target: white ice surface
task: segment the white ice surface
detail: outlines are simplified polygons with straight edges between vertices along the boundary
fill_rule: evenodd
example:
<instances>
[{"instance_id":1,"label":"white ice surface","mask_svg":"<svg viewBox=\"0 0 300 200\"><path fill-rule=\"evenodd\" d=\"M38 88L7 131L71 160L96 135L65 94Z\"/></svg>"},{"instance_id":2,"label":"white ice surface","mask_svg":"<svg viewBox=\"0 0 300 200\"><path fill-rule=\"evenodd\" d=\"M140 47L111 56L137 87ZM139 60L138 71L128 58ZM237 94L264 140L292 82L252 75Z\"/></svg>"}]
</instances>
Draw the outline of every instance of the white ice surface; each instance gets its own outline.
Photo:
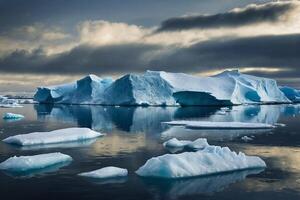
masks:
<instances>
[{"instance_id":1,"label":"white ice surface","mask_svg":"<svg viewBox=\"0 0 300 200\"><path fill-rule=\"evenodd\" d=\"M184 140L178 140L177 138L173 138L163 143L163 145L167 148L182 148L187 147L191 149L203 149L208 146L209 146L206 139L204 138L200 138L194 141Z\"/></svg>"},{"instance_id":2,"label":"white ice surface","mask_svg":"<svg viewBox=\"0 0 300 200\"><path fill-rule=\"evenodd\" d=\"M144 165L139 168L136 172L139 176L149 177L164 178L181 178L198 176L215 174L234 171L248 169L263 168L267 167L264 161L258 157L254 156L248 156L243 153L237 153L232 151L227 147L211 146L207 146L204 150L200 150L196 152L186 152L179 154L167 154L149 159Z\"/></svg>"},{"instance_id":3,"label":"white ice surface","mask_svg":"<svg viewBox=\"0 0 300 200\"><path fill-rule=\"evenodd\" d=\"M4 161L4 162L0 163L0 168L1 170L14 171L25 171L37 169L40 169L55 165L60 163L73 161L72 160L70 156L57 152L56 153L52 153L42 154L30 156L24 156L16 157L18 156L11 157Z\"/></svg>"},{"instance_id":4,"label":"white ice surface","mask_svg":"<svg viewBox=\"0 0 300 200\"><path fill-rule=\"evenodd\" d=\"M275 126L270 124L260 123L256 123L236 122L221 122L201 121L190 121L181 120L177 121L163 122L169 125L180 126L185 126L186 128L205 129L270 129L275 128Z\"/></svg>"},{"instance_id":5,"label":"white ice surface","mask_svg":"<svg viewBox=\"0 0 300 200\"><path fill-rule=\"evenodd\" d=\"M128 173L127 169L120 168L111 166L107 167L105 167L100 169L88 172L86 172L78 174L79 176L83 176L91 178L95 178L104 179L113 178L124 177L128 175Z\"/></svg>"},{"instance_id":6,"label":"white ice surface","mask_svg":"<svg viewBox=\"0 0 300 200\"><path fill-rule=\"evenodd\" d=\"M100 78L94 75L87 76L73 83L56 86L44 87L39 87L35 95L34 99L39 102L44 103L59 103L92 104L117 105L177 105L182 102L188 105L207 105L224 104L269 103L278 102L287 103L292 101L278 88L275 80L259 77L252 76L240 73L236 70L224 72L215 76L207 77L194 76L181 73L171 73L160 71L148 71L143 74L128 74L114 81L109 78ZM185 93L177 97L173 96L180 91Z\"/></svg>"},{"instance_id":7,"label":"white ice surface","mask_svg":"<svg viewBox=\"0 0 300 200\"><path fill-rule=\"evenodd\" d=\"M67 128L65 129L61 129L48 132L36 132L11 136L3 140L6 143L14 144L23 146L30 145L38 145L49 144L66 142L70 142L86 140L94 138L101 136L105 135L104 134L94 131L88 128Z\"/></svg>"}]
</instances>

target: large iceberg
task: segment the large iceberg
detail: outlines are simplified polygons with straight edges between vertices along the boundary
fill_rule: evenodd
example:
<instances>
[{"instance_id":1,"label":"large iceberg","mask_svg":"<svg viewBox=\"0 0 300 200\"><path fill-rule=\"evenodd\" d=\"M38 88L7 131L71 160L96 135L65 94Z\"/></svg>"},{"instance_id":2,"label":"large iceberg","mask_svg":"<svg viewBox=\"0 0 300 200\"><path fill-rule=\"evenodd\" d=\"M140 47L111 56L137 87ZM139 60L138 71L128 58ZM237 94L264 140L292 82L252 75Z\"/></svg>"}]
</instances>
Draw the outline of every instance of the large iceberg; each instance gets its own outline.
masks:
<instances>
[{"instance_id":1,"label":"large iceberg","mask_svg":"<svg viewBox=\"0 0 300 200\"><path fill-rule=\"evenodd\" d=\"M196 152L186 152L179 154L167 154L149 159L143 166L139 168L136 172L139 176L159 178L182 178L215 174L248 169L265 168L266 166L265 162L261 158L254 156L248 156L241 152L237 153L232 151L227 147L213 146L209 146Z\"/></svg>"},{"instance_id":2,"label":"large iceberg","mask_svg":"<svg viewBox=\"0 0 300 200\"><path fill-rule=\"evenodd\" d=\"M260 123L256 123L236 122L221 122L201 121L194 121L181 120L177 121L163 122L169 125L181 126L185 126L186 128L195 129L270 129L275 128L275 126L271 124Z\"/></svg>"},{"instance_id":3,"label":"large iceberg","mask_svg":"<svg viewBox=\"0 0 300 200\"><path fill-rule=\"evenodd\" d=\"M88 128L67 128L65 129L61 129L48 132L36 132L11 136L3 140L6 143L19 145L23 146L32 145L41 145L58 143L67 142L72 142L86 140L92 139L101 136L103 136L103 134L92 130Z\"/></svg>"},{"instance_id":4,"label":"large iceberg","mask_svg":"<svg viewBox=\"0 0 300 200\"><path fill-rule=\"evenodd\" d=\"M91 178L108 179L110 178L125 177L129 174L128 173L127 169L120 168L111 166L107 167L105 167L100 169L88 172L84 172L77 175L82 176L83 176Z\"/></svg>"},{"instance_id":5,"label":"large iceberg","mask_svg":"<svg viewBox=\"0 0 300 200\"><path fill-rule=\"evenodd\" d=\"M181 73L170 73L159 71L148 71L143 74L128 74L114 81L110 78L100 78L94 75L89 75L78 81L73 83L55 86L45 87L39 87L34 97L35 100L41 103L56 103L79 104L123 105L181 105L185 106L196 105L227 105L252 103L256 104L267 103L288 103L292 101L279 89L275 80L247 75L240 73L236 70L224 72L215 76L207 77L194 76Z\"/></svg>"},{"instance_id":6,"label":"large iceberg","mask_svg":"<svg viewBox=\"0 0 300 200\"><path fill-rule=\"evenodd\" d=\"M4 161L4 162L0 163L0 169L2 170L14 172L21 172L33 170L46 168L52 166L62 163L70 162L73 160L70 156L57 152L56 153L52 153L42 154L30 156L22 156L16 157L18 156L11 157Z\"/></svg>"}]
</instances>

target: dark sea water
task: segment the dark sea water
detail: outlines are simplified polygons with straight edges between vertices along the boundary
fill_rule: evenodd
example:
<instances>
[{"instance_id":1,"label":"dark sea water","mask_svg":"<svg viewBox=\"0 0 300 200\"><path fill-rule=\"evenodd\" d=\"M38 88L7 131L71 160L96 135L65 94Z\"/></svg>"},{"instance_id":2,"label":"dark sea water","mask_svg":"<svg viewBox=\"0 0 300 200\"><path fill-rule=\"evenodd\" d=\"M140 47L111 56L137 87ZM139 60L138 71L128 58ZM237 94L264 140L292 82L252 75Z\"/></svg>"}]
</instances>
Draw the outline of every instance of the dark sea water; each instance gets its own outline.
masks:
<instances>
[{"instance_id":1,"label":"dark sea water","mask_svg":"<svg viewBox=\"0 0 300 200\"><path fill-rule=\"evenodd\" d=\"M49 105L24 105L24 108L0 108L0 115L6 112L12 112L25 115L25 119L18 121L5 121L0 119L0 140L9 136L37 131L49 131L61 128L72 127L88 127L108 134L104 137L94 140L76 143L26 147L22 148L8 145L0 141L0 162L14 155L31 155L43 153L60 152L73 156L73 162L66 166L56 166L46 169L19 175L0 172L0 191L1 199L17 200L24 199L55 200L60 199L105 199L109 200L120 199L135 199L139 200L154 199L259 199L284 200L300 199L300 105L275 105L253 106L241 106L231 107L228 113L214 107L120 107ZM264 171L260 170L242 171L211 176L177 180L155 180L138 177L134 172L150 158L168 153L162 146L163 142L173 137L192 140L202 137L207 138L209 143L214 145L227 146L236 151L241 151L249 155L258 155L267 163L267 167ZM183 119L194 120L254 122L271 123L282 123L287 126L279 126L272 130L189 130L179 127L169 127L160 122ZM90 180L77 176L78 173L97 169L110 165L118 167L127 168L129 172L128 178L100 181ZM246 142L240 138L245 135L253 136L254 140Z\"/></svg>"}]
</instances>

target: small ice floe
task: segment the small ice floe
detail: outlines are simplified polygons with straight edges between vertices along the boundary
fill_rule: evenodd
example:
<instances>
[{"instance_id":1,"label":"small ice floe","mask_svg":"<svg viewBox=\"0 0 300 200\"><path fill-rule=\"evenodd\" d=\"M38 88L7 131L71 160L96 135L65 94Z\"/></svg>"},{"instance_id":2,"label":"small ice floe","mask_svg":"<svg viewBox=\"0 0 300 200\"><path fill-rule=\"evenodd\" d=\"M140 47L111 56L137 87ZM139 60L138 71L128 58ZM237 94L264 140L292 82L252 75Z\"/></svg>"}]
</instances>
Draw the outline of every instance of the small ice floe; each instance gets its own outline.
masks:
<instances>
[{"instance_id":1,"label":"small ice floe","mask_svg":"<svg viewBox=\"0 0 300 200\"><path fill-rule=\"evenodd\" d=\"M210 145L207 143L207 139L203 138L200 138L194 141L184 140L178 140L177 138L173 138L163 143L163 146L168 149L174 149L175 148L179 150L180 149L186 148L194 150L198 150L203 149L208 146ZM173 151L171 150L171 152L175 152L177 151Z\"/></svg>"},{"instance_id":2,"label":"small ice floe","mask_svg":"<svg viewBox=\"0 0 300 200\"><path fill-rule=\"evenodd\" d=\"M184 121L178 121L162 122L169 125L180 126L185 126L186 128L195 129L270 129L275 128L275 126L270 124L262 123L255 123L235 122L221 122L201 121L186 121L182 120Z\"/></svg>"},{"instance_id":3,"label":"small ice floe","mask_svg":"<svg viewBox=\"0 0 300 200\"><path fill-rule=\"evenodd\" d=\"M122 177L126 177L128 174L128 170L126 169L110 166L109 167L105 167L100 169L88 172L84 172L77 175L82 176L90 178L104 179L108 179Z\"/></svg>"},{"instance_id":4,"label":"small ice floe","mask_svg":"<svg viewBox=\"0 0 300 200\"><path fill-rule=\"evenodd\" d=\"M166 178L170 179L179 178L191 177L215 174L240 170L260 168L265 168L266 166L265 162L261 158L254 156L248 156L241 152L237 154L236 152L232 151L227 147L213 146L209 146L196 152L186 152L178 154L167 154L149 159L144 165L139 168L136 172L139 176L161 178Z\"/></svg>"},{"instance_id":5,"label":"small ice floe","mask_svg":"<svg viewBox=\"0 0 300 200\"><path fill-rule=\"evenodd\" d=\"M58 152L54 153L52 153L42 154L30 156L22 156L16 157L18 156L11 157L4 161L4 162L0 163L0 169L3 170L13 172L25 172L27 171L41 169L57 165L57 164L71 162L72 158L68 155L63 154Z\"/></svg>"},{"instance_id":6,"label":"small ice floe","mask_svg":"<svg viewBox=\"0 0 300 200\"><path fill-rule=\"evenodd\" d=\"M10 113L6 113L3 115L3 119L6 120L19 120L24 118L24 116L20 114Z\"/></svg>"},{"instance_id":7,"label":"small ice floe","mask_svg":"<svg viewBox=\"0 0 300 200\"><path fill-rule=\"evenodd\" d=\"M61 129L48 132L35 132L27 134L21 134L19 135L11 136L3 140L3 142L22 146L31 145L41 145L58 143L69 142L81 141L95 138L101 136L105 135L104 134L94 131L88 128L68 128L64 129Z\"/></svg>"},{"instance_id":8,"label":"small ice floe","mask_svg":"<svg viewBox=\"0 0 300 200\"><path fill-rule=\"evenodd\" d=\"M242 138L241 136L241 140L246 141L244 142L252 141L254 139L252 138L247 136L243 136Z\"/></svg>"},{"instance_id":9,"label":"small ice floe","mask_svg":"<svg viewBox=\"0 0 300 200\"><path fill-rule=\"evenodd\" d=\"M286 125L287 124L279 123L274 123L275 126L280 127L285 127Z\"/></svg>"}]
</instances>

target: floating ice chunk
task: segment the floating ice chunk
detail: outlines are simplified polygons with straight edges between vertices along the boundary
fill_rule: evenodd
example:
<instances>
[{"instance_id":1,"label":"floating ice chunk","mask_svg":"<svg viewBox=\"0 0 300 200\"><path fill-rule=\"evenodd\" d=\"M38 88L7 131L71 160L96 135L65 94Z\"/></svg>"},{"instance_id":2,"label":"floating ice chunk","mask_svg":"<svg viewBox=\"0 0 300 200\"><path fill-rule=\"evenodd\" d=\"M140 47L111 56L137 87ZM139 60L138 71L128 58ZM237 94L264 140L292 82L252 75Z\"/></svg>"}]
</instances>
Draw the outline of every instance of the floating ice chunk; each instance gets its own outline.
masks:
<instances>
[{"instance_id":1,"label":"floating ice chunk","mask_svg":"<svg viewBox=\"0 0 300 200\"><path fill-rule=\"evenodd\" d=\"M55 165L61 163L70 162L73 160L70 156L57 152L56 153L52 153L42 154L30 156L24 156L16 157L18 156L11 157L0 164L0 169L2 170L18 172L33 170L37 169L41 169Z\"/></svg>"},{"instance_id":2,"label":"floating ice chunk","mask_svg":"<svg viewBox=\"0 0 300 200\"><path fill-rule=\"evenodd\" d=\"M24 116L20 114L10 113L6 113L3 115L3 119L20 119L24 118Z\"/></svg>"},{"instance_id":3,"label":"floating ice chunk","mask_svg":"<svg viewBox=\"0 0 300 200\"><path fill-rule=\"evenodd\" d=\"M186 145L187 148L196 150L203 149L209 146L208 142L207 144L207 139L205 138L200 138Z\"/></svg>"},{"instance_id":4,"label":"floating ice chunk","mask_svg":"<svg viewBox=\"0 0 300 200\"><path fill-rule=\"evenodd\" d=\"M184 140L178 140L177 138L173 138L163 143L164 147L169 148L182 148L186 147L192 149L202 149L208 146L209 146L206 139L204 138L200 138L194 141Z\"/></svg>"},{"instance_id":5,"label":"floating ice chunk","mask_svg":"<svg viewBox=\"0 0 300 200\"><path fill-rule=\"evenodd\" d=\"M64 129L61 129L48 132L35 132L27 134L23 134L12 136L9 137L3 140L4 142L23 146L30 145L38 145L49 144L65 142L69 142L80 141L95 138L101 136L105 135L104 134L97 132L94 131L88 128L68 128Z\"/></svg>"},{"instance_id":6,"label":"floating ice chunk","mask_svg":"<svg viewBox=\"0 0 300 200\"><path fill-rule=\"evenodd\" d=\"M232 151L227 147L209 146L202 150L195 152L186 152L179 154L167 154L149 159L145 164L136 171L138 175L147 177L166 178L180 178L198 176L214 174L247 169L263 168L267 167L264 161L258 157L254 156L246 156L243 152L238 154Z\"/></svg>"},{"instance_id":7,"label":"floating ice chunk","mask_svg":"<svg viewBox=\"0 0 300 200\"><path fill-rule=\"evenodd\" d=\"M170 125L181 126L185 126L186 128L205 129L270 129L275 128L275 126L270 124L260 123L256 123L236 122L220 122L202 121L172 121L168 122L162 122Z\"/></svg>"},{"instance_id":8,"label":"floating ice chunk","mask_svg":"<svg viewBox=\"0 0 300 200\"><path fill-rule=\"evenodd\" d=\"M18 100L12 99L6 98L8 97L0 96L0 107L9 108L22 107L18 102Z\"/></svg>"},{"instance_id":9,"label":"floating ice chunk","mask_svg":"<svg viewBox=\"0 0 300 200\"><path fill-rule=\"evenodd\" d=\"M124 177L128 175L128 173L127 169L120 168L111 166L107 167L105 167L100 169L88 172L86 172L78 174L79 176L83 176L91 178L107 179L110 178Z\"/></svg>"},{"instance_id":10,"label":"floating ice chunk","mask_svg":"<svg viewBox=\"0 0 300 200\"><path fill-rule=\"evenodd\" d=\"M246 136L241 137L242 140L246 142L254 140L253 139L253 138Z\"/></svg>"},{"instance_id":11,"label":"floating ice chunk","mask_svg":"<svg viewBox=\"0 0 300 200\"><path fill-rule=\"evenodd\" d=\"M173 138L163 143L163 146L167 148L181 148L185 146L190 143L192 142L188 140L178 140L175 138Z\"/></svg>"}]
</instances>

